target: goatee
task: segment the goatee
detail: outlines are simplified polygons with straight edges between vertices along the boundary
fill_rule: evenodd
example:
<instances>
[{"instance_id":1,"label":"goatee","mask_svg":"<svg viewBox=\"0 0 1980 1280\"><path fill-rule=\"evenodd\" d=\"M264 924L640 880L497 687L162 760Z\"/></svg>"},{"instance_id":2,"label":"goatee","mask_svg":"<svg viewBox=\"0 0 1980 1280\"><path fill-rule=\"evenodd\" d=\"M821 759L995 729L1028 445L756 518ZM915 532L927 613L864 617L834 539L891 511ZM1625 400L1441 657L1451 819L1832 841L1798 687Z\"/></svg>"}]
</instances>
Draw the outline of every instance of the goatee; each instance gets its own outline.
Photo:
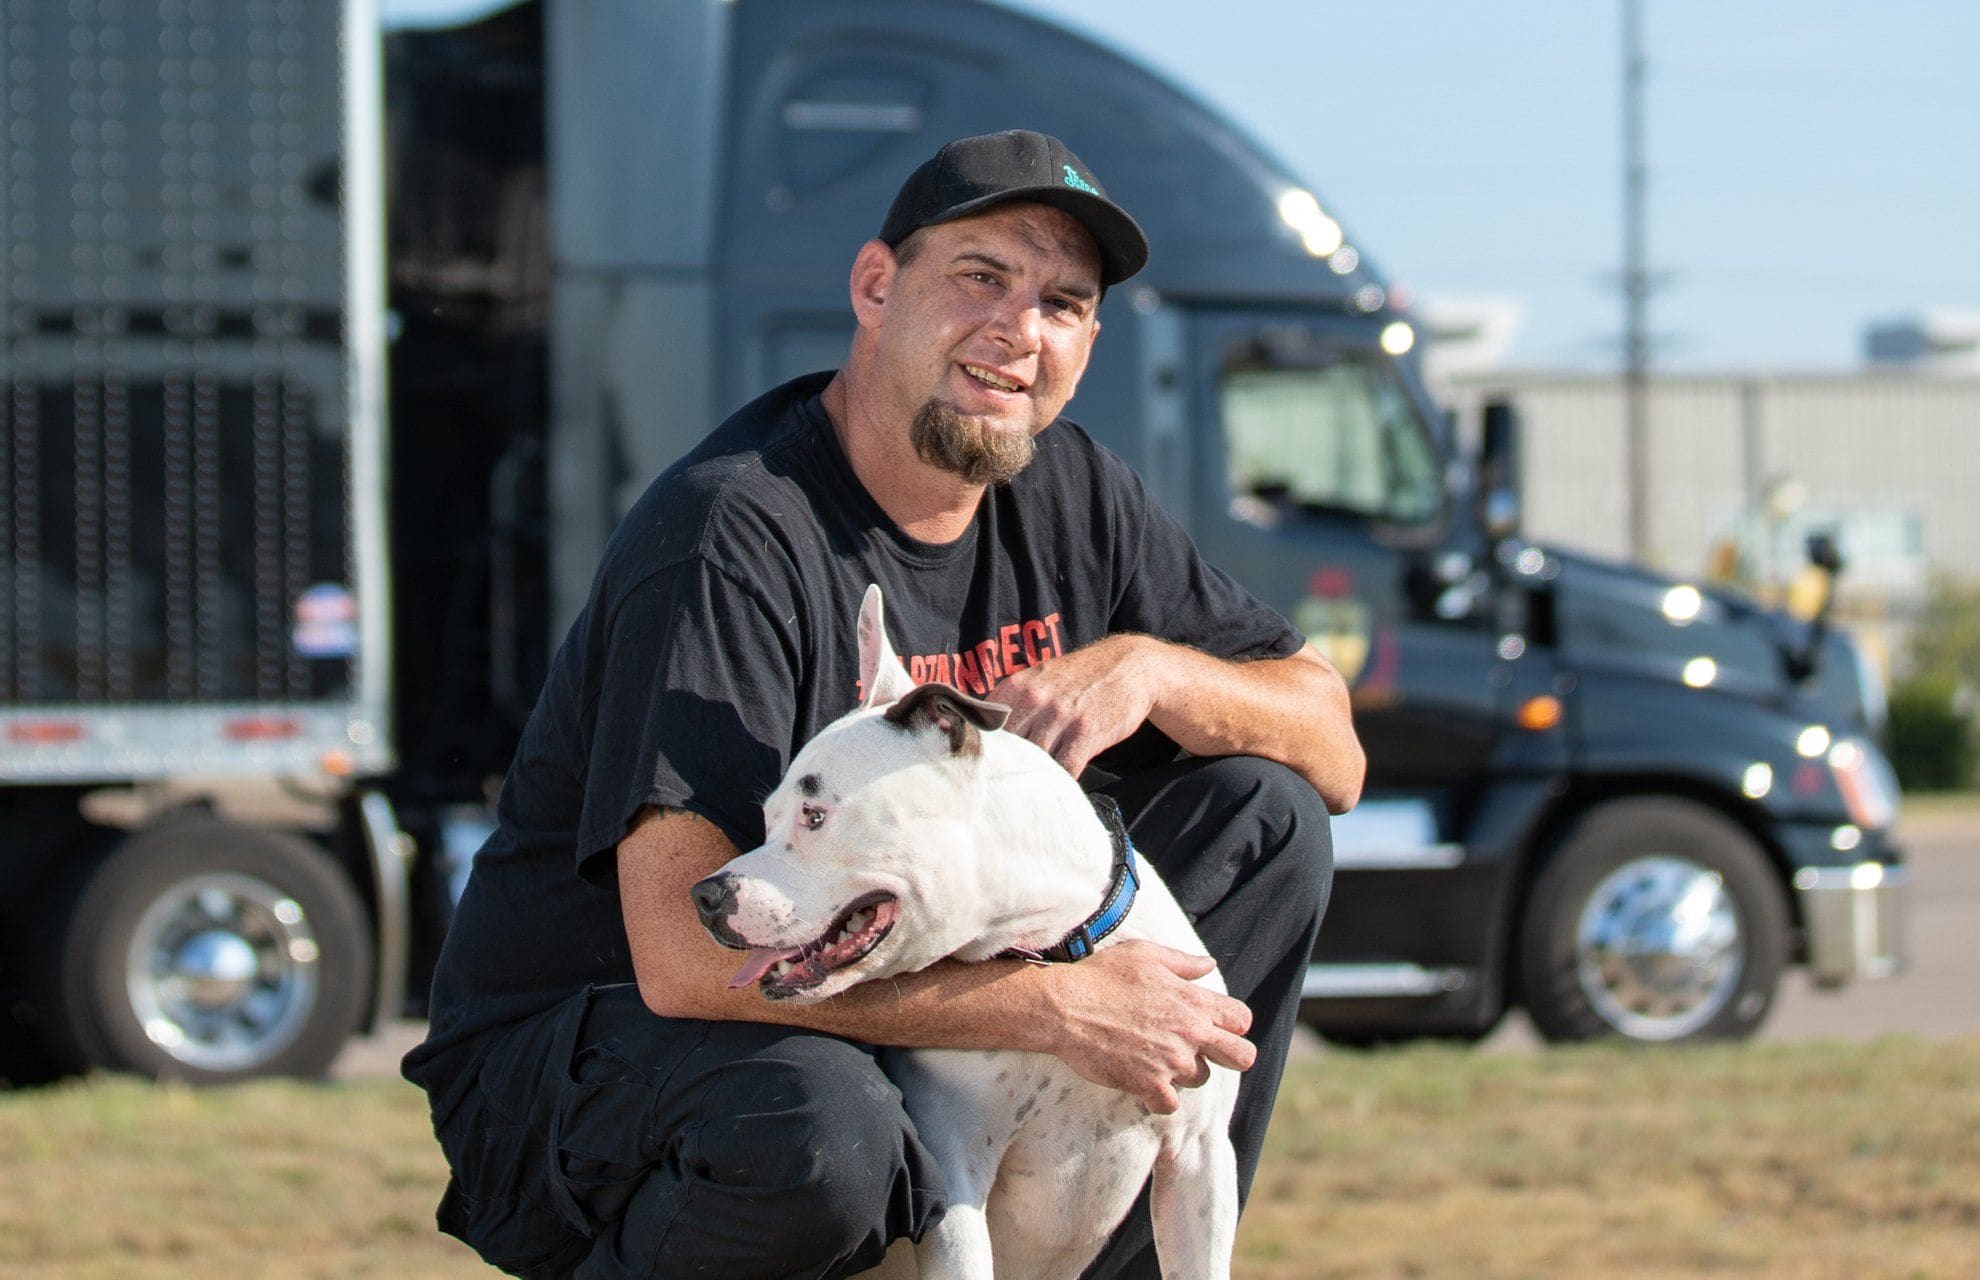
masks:
<instances>
[{"instance_id":1,"label":"goatee","mask_svg":"<svg viewBox=\"0 0 1980 1280\"><path fill-rule=\"evenodd\" d=\"M971 484L997 485L1007 483L1027 466L1035 451L1032 437L1024 432L995 430L940 401L932 400L923 405L912 420L910 438L920 459Z\"/></svg>"}]
</instances>

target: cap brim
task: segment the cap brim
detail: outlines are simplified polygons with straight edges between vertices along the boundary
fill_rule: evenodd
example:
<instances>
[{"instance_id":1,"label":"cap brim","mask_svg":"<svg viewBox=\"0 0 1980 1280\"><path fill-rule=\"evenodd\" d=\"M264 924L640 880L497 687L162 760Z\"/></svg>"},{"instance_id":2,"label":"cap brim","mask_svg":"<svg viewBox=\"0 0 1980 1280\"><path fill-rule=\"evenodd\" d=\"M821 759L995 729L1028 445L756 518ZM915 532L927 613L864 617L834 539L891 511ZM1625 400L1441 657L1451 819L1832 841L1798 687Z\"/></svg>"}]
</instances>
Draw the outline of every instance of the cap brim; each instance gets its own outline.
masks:
<instances>
[{"instance_id":1,"label":"cap brim","mask_svg":"<svg viewBox=\"0 0 1980 1280\"><path fill-rule=\"evenodd\" d=\"M1107 199L1060 186L1052 185L1002 191L956 205L921 226L953 221L1010 201L1031 201L1059 208L1078 220L1094 240L1101 259L1101 285L1111 287L1141 271L1149 258L1149 246L1143 231L1131 216Z\"/></svg>"}]
</instances>

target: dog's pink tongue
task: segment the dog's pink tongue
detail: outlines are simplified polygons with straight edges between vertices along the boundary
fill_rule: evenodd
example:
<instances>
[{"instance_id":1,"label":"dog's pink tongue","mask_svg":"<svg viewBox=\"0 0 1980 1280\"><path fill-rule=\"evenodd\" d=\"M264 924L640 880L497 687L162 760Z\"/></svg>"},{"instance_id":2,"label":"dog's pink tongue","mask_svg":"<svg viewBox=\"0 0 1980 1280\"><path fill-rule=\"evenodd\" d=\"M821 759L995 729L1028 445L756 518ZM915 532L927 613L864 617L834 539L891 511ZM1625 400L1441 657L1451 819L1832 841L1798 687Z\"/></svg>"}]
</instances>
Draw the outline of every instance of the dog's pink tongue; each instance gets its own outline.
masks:
<instances>
[{"instance_id":1,"label":"dog's pink tongue","mask_svg":"<svg viewBox=\"0 0 1980 1280\"><path fill-rule=\"evenodd\" d=\"M785 959L798 957L801 949L753 949L743 967L729 981L730 990L755 984L772 966Z\"/></svg>"}]
</instances>

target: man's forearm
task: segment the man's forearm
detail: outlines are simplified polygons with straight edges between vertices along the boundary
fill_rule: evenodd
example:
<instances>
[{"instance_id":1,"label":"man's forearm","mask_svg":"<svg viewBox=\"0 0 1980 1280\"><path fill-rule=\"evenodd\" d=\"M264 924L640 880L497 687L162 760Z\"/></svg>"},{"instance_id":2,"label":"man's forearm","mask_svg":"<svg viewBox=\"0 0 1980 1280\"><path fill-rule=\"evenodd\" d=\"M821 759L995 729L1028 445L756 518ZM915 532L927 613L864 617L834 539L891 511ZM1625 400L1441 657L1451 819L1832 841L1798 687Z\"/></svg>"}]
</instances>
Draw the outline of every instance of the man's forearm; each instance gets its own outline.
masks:
<instances>
[{"instance_id":1,"label":"man's forearm","mask_svg":"<svg viewBox=\"0 0 1980 1280\"><path fill-rule=\"evenodd\" d=\"M1044 1048L1041 1012L1047 1008L1049 976L1015 960L969 965L947 963L890 981L857 987L833 999L812 1005L764 1000L754 985L732 990L727 981L743 964L742 953L718 948L696 920L687 889L738 852L716 827L690 812L652 810L619 847L619 886L642 997L657 1014L705 1019L778 1022L821 1030L870 1043L920 1047L987 1048Z\"/></svg>"},{"instance_id":2,"label":"man's forearm","mask_svg":"<svg viewBox=\"0 0 1980 1280\"><path fill-rule=\"evenodd\" d=\"M1131 638L1147 646L1140 659L1152 665L1157 690L1148 719L1192 755L1253 755L1283 763L1309 780L1333 813L1345 812L1358 798L1365 773L1365 758L1354 731L1345 681L1311 645L1286 658L1231 663L1185 647L1143 637Z\"/></svg>"},{"instance_id":3,"label":"man's forearm","mask_svg":"<svg viewBox=\"0 0 1980 1280\"><path fill-rule=\"evenodd\" d=\"M753 987L727 991L721 978L695 983L668 980L664 990L641 990L649 1006L669 1016L722 1020L775 1022L828 1033L871 1044L925 1048L1050 1050L1049 1037L1043 1032L1052 976L1020 961L994 960L970 965L948 960L919 972L856 986L817 1004L766 1000Z\"/></svg>"},{"instance_id":4,"label":"man's forearm","mask_svg":"<svg viewBox=\"0 0 1980 1280\"><path fill-rule=\"evenodd\" d=\"M1120 633L1013 674L992 695L1013 708L1008 726L1048 751L1076 776L1097 753L1125 739L1148 720L1193 756L1252 755L1282 763L1307 779L1334 814L1347 811L1359 796L1366 763L1353 727L1345 682L1311 643L1290 657L1243 662L1227 660L1149 636Z\"/></svg>"}]
</instances>

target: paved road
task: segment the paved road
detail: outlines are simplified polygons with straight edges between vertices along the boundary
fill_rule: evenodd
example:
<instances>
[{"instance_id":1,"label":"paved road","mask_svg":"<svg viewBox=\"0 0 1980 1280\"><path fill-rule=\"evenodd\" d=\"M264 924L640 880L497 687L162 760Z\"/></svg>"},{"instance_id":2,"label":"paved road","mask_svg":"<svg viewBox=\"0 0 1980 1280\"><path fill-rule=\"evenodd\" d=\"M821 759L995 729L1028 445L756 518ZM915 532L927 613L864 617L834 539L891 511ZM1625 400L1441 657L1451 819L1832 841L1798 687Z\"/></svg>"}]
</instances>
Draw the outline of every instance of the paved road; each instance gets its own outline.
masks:
<instances>
[{"instance_id":1,"label":"paved road","mask_svg":"<svg viewBox=\"0 0 1980 1280\"><path fill-rule=\"evenodd\" d=\"M1839 992L1816 991L1799 970L1790 972L1760 1039L1791 1040L1827 1037L1862 1039L1893 1033L1951 1036L1980 1034L1980 805L1955 813L1936 814L1903 821L1899 834L1913 865L1910 970L1898 979L1856 985ZM334 1073L348 1079L395 1074L398 1057L420 1039L422 1025L407 1021L376 1040L356 1041L338 1062ZM1517 1051L1537 1045L1537 1039L1522 1016L1514 1015L1484 1046L1490 1050ZM1301 1049L1314 1052L1315 1043L1306 1040Z\"/></svg>"}]
</instances>

